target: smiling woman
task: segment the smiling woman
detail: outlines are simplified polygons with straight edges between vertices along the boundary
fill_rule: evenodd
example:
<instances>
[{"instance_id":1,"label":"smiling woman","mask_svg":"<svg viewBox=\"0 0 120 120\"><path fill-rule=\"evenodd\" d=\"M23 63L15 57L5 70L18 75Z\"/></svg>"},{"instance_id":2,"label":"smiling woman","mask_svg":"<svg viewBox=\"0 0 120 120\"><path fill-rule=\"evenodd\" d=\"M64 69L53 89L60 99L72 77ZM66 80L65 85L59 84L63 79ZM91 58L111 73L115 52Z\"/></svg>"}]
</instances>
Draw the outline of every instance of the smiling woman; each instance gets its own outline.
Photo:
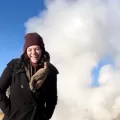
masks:
<instances>
[{"instance_id":1,"label":"smiling woman","mask_svg":"<svg viewBox=\"0 0 120 120\"><path fill-rule=\"evenodd\" d=\"M9 62L3 72L0 79L0 107L4 115L4 120L16 120L19 116L19 120L39 120L37 119L44 120L49 120L52 116L54 112L56 104L57 104L57 77L58 71L55 66L50 63L49 53L45 50L45 46L43 40L43 39L39 34L35 33L28 33L25 37L24 51L20 58L14 59ZM10 85L10 90L8 96L5 94Z\"/></svg>"},{"instance_id":2,"label":"smiling woman","mask_svg":"<svg viewBox=\"0 0 120 120\"><path fill-rule=\"evenodd\" d=\"M30 58L31 62L36 64L40 58L42 54L42 52L41 48L37 45L33 45L33 46L28 47L27 52L28 57Z\"/></svg>"},{"instance_id":3,"label":"smiling woman","mask_svg":"<svg viewBox=\"0 0 120 120\"><path fill-rule=\"evenodd\" d=\"M41 36L37 36L39 35L35 33L30 33L32 34L27 34L25 38L26 39L24 47L24 52L28 53L27 54L27 55L32 63L37 64L40 59L44 53L45 51L44 44Z\"/></svg>"}]
</instances>

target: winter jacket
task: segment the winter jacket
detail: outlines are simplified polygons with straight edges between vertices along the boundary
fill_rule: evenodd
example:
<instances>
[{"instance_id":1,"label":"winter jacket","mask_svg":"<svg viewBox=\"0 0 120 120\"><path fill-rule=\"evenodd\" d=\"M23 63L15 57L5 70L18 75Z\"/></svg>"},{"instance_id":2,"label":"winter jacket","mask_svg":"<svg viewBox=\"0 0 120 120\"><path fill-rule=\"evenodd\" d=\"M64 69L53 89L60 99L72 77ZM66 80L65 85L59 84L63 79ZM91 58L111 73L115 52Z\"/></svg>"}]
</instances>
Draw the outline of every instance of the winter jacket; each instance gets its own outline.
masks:
<instances>
[{"instance_id":1,"label":"winter jacket","mask_svg":"<svg viewBox=\"0 0 120 120\"><path fill-rule=\"evenodd\" d=\"M45 81L42 86L33 93L30 89L29 85L29 81L25 71L24 67L22 63L22 60L18 59L14 59L10 61L5 69L2 74L0 80L0 107L3 112L5 116L4 116L3 120L49 120L52 116L55 109L55 107L57 103L57 77L58 71L51 63L49 66L50 71ZM10 86L10 94L8 98L6 95L6 91L9 86Z\"/></svg>"}]
</instances>

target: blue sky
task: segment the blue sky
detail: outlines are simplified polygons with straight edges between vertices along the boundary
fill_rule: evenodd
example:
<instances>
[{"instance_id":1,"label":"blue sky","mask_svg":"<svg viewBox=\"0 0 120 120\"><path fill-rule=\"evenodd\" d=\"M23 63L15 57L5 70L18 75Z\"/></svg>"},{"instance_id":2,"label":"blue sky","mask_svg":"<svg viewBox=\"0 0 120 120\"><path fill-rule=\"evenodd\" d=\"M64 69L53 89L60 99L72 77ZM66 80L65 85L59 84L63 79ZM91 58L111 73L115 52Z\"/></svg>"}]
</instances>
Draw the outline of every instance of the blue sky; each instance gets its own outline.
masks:
<instances>
[{"instance_id":1,"label":"blue sky","mask_svg":"<svg viewBox=\"0 0 120 120\"><path fill-rule=\"evenodd\" d=\"M12 0L5 0L0 2L0 76L6 65L12 58L14 58L19 57L22 52L23 48L25 31L24 23L30 18L37 15L44 9L45 9L44 2L44 0L18 0L20 1ZM113 64L113 60L112 62L111 59L107 58L105 58L99 62L97 67L93 69L92 76L93 74L93 85L98 85L98 83L96 80L98 77L100 68L104 65L107 64Z\"/></svg>"},{"instance_id":2,"label":"blue sky","mask_svg":"<svg viewBox=\"0 0 120 120\"><path fill-rule=\"evenodd\" d=\"M95 68L94 67L92 72L93 80L92 87L96 87L100 85L99 84L98 80L97 80L99 76L99 72L102 66L109 64L111 64L113 67L114 69L114 61L111 57L107 56L104 57L104 58L99 61L97 66Z\"/></svg>"},{"instance_id":3,"label":"blue sky","mask_svg":"<svg viewBox=\"0 0 120 120\"><path fill-rule=\"evenodd\" d=\"M9 61L13 58L17 57L21 54L23 47L25 31L24 23L30 18L39 14L44 8L44 0L18 0L20 1L14 0L1 0L0 3L0 76L4 68L8 62Z\"/></svg>"}]
</instances>

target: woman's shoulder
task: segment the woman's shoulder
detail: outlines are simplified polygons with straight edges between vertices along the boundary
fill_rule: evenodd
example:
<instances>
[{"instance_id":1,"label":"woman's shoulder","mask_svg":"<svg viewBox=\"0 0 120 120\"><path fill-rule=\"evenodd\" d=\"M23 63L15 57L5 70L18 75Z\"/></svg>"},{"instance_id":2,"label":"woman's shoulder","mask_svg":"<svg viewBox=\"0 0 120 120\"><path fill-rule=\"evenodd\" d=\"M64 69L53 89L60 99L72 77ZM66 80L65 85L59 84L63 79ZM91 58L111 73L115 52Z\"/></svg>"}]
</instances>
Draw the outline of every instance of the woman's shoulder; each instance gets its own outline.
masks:
<instances>
[{"instance_id":1,"label":"woman's shoulder","mask_svg":"<svg viewBox=\"0 0 120 120\"><path fill-rule=\"evenodd\" d=\"M21 63L21 59L19 58L15 58L11 60L7 63L7 67L8 65L11 69L12 68L16 65Z\"/></svg>"},{"instance_id":2,"label":"woman's shoulder","mask_svg":"<svg viewBox=\"0 0 120 120\"><path fill-rule=\"evenodd\" d=\"M13 65L17 63L20 63L21 61L21 59L19 58L15 58L11 60L8 62L8 65Z\"/></svg>"},{"instance_id":3,"label":"woman's shoulder","mask_svg":"<svg viewBox=\"0 0 120 120\"><path fill-rule=\"evenodd\" d=\"M59 74L59 72L55 65L54 65L51 63L49 63L48 66L49 68L52 73Z\"/></svg>"}]
</instances>

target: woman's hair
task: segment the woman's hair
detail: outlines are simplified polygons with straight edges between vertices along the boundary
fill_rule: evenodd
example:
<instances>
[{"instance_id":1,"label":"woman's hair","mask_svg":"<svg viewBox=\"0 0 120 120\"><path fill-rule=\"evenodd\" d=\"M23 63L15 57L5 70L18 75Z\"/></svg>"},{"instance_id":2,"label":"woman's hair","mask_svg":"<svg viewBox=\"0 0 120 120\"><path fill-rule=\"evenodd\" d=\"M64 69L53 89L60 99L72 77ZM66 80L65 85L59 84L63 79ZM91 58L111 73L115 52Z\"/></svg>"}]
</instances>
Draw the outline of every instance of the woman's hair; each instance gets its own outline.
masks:
<instances>
[{"instance_id":1,"label":"woman's hair","mask_svg":"<svg viewBox=\"0 0 120 120\"><path fill-rule=\"evenodd\" d=\"M30 62L29 57L28 57L26 52L25 52L20 56L22 57L20 57L26 67L27 67Z\"/></svg>"},{"instance_id":2,"label":"woman's hair","mask_svg":"<svg viewBox=\"0 0 120 120\"><path fill-rule=\"evenodd\" d=\"M46 62L50 62L50 55L46 50L44 53L44 61Z\"/></svg>"}]
</instances>

